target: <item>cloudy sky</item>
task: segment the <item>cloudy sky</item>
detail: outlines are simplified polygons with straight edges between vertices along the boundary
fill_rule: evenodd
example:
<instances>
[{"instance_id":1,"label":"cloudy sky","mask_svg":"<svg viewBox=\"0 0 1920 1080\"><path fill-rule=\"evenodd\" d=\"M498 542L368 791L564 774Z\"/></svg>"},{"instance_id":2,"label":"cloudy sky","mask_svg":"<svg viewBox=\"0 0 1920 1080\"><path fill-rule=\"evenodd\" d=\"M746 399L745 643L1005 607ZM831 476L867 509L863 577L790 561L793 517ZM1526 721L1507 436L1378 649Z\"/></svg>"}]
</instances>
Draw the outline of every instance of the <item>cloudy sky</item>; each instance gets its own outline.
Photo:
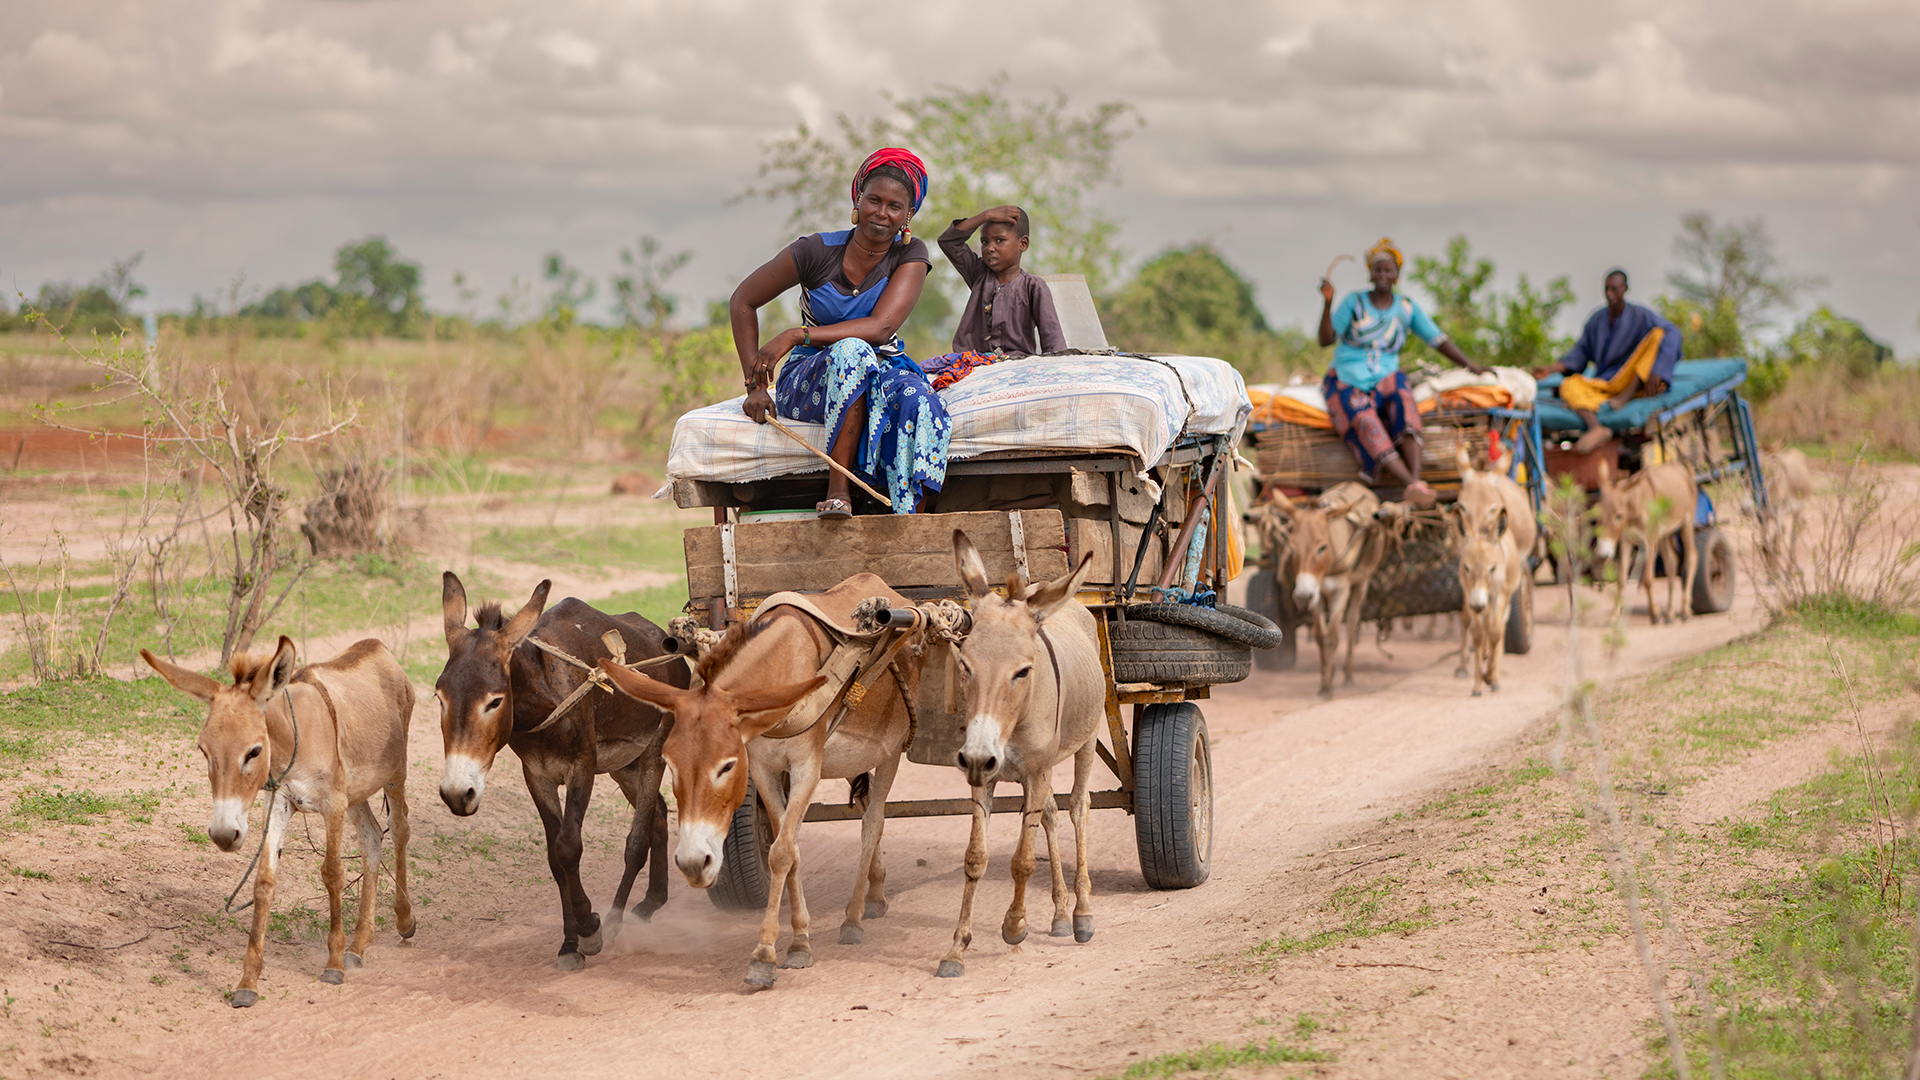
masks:
<instances>
[{"instance_id":1,"label":"cloudy sky","mask_svg":"<svg viewBox=\"0 0 1920 1080\"><path fill-rule=\"evenodd\" d=\"M554 249L604 277L620 248L645 231L698 253L676 284L693 303L723 294L780 242L783 208L727 201L752 179L763 142L803 121L878 109L882 90L908 95L1010 73L1011 92L1133 102L1147 123L1123 148L1121 184L1103 196L1136 260L1170 244L1210 237L1254 279L1270 316L1287 323L1317 315L1316 278L1329 259L1389 232L1411 250L1432 252L1458 231L1511 275L1571 275L1583 315L1607 265L1628 265L1642 300L1659 290L1682 211L1766 217L1790 268L1830 279L1819 297L1910 354L1920 351L1920 6L1909 0L1458 0L1454 3L1308 0L849 3L845 0L0 0L0 287L33 293L44 279L89 279L113 258L144 250L151 305L171 309L244 280L249 290L321 274L340 242L377 232L426 267L435 306L458 306L450 275L462 269L488 299Z\"/></svg>"}]
</instances>

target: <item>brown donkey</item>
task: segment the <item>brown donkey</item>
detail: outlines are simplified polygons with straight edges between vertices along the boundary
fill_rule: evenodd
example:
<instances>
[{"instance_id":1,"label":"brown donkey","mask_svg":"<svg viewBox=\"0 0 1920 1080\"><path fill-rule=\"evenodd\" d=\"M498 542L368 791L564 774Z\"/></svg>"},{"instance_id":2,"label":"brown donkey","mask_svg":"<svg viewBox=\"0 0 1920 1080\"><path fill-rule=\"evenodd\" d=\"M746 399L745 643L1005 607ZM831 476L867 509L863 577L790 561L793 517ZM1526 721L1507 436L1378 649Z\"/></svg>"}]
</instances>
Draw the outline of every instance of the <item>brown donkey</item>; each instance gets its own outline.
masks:
<instances>
[{"instance_id":1,"label":"brown donkey","mask_svg":"<svg viewBox=\"0 0 1920 1080\"><path fill-rule=\"evenodd\" d=\"M954 653L966 692L967 734L956 763L972 785L972 829L966 854L963 898L952 946L936 970L940 978L963 975L975 892L988 863L985 839L993 788L1000 779L1021 783L1024 794L1022 830L1011 865L1015 895L1003 921L1003 941L1017 945L1027 937L1026 886L1035 867L1033 827L1037 816L1047 838L1054 907L1051 934L1088 942L1093 933L1086 824L1090 804L1089 779L1096 752L1095 736L1104 714L1106 676L1100 662L1098 628L1090 611L1075 598L1092 565L1090 552L1072 572L1052 582L1028 586L1017 573L1009 578L1006 600L990 591L980 555L962 531L956 530L953 539L959 573L971 597L971 628ZM1052 769L1070 755L1075 761L1075 782L1069 806L1077 844L1075 899L1070 925L1066 887L1056 839Z\"/></svg>"},{"instance_id":2,"label":"brown donkey","mask_svg":"<svg viewBox=\"0 0 1920 1080\"><path fill-rule=\"evenodd\" d=\"M1359 623L1373 576L1385 556L1387 534L1372 518L1380 505L1377 496L1360 484L1341 484L1323 493L1317 500L1293 501L1275 491L1262 506L1262 512L1290 522L1287 539L1297 567L1292 587L1295 606L1310 615L1321 668L1320 700L1332 700L1333 673L1343 634L1347 644L1343 684L1353 685L1353 658Z\"/></svg>"},{"instance_id":3,"label":"brown donkey","mask_svg":"<svg viewBox=\"0 0 1920 1080\"><path fill-rule=\"evenodd\" d=\"M407 737L415 696L406 676L381 641L364 639L331 660L296 669L294 643L283 635L273 656L262 662L242 655L232 663L232 686L142 652L143 659L174 687L209 704L209 716L197 743L207 763L214 804L208 835L222 851L232 851L246 838L248 809L263 786L271 792L262 857L255 882L252 926L240 984L230 999L236 1009L255 1004L281 846L292 810L324 815L326 836L323 872L331 909L327 964L320 977L324 983L341 984L346 968L359 966L370 944L383 836L368 800L384 791L393 833L396 927L404 940L416 930L407 885L408 810L404 795ZM340 857L342 827L350 815L357 826L363 860L362 889L352 951L346 951L342 912L345 876Z\"/></svg>"},{"instance_id":4,"label":"brown donkey","mask_svg":"<svg viewBox=\"0 0 1920 1080\"><path fill-rule=\"evenodd\" d=\"M535 637L589 665L611 655L605 636L616 630L628 662L665 655L662 630L636 613L612 616L570 597L542 614L551 583L542 581L522 609L508 619L496 603L479 608L476 628L467 628L467 598L459 578L449 571L443 575L443 616L450 657L436 683L445 753L441 798L456 815L469 816L478 810L492 763L503 746L514 749L545 829L549 866L562 897L563 939L557 962L560 970L579 970L603 945L600 922L581 882L582 828L596 773L610 774L634 808L622 879L609 914L615 935L634 880L651 853L653 861L646 898L632 910L644 920L665 903L667 830L660 748L669 726L657 709L606 689L592 690L548 726L543 724L589 674L535 646ZM670 663L659 673L675 685L687 684L686 664Z\"/></svg>"},{"instance_id":5,"label":"brown donkey","mask_svg":"<svg viewBox=\"0 0 1920 1080\"><path fill-rule=\"evenodd\" d=\"M675 859L690 885L708 888L720 872L730 821L746 795L748 771L779 832L768 855L772 881L758 942L752 952L746 982L756 986L773 986L779 968L811 967L811 917L802 889L797 833L820 780L867 776L860 862L839 939L842 944L861 944L864 919L885 915L884 872L879 852L886 800L913 729L906 696L917 692L919 660L903 649L891 661L871 660L870 687L851 703L837 726L821 718L839 710L811 697L804 717L793 707L829 681L821 672L840 644L815 612L850 610L856 601L882 595L899 608L911 605L872 574L859 574L820 596L777 595L763 602L753 621L732 627L700 662L701 688L685 692L609 663L601 666L623 691L675 714L663 753L671 765L680 826ZM789 894L793 937L784 960L777 952L782 893Z\"/></svg>"}]
</instances>

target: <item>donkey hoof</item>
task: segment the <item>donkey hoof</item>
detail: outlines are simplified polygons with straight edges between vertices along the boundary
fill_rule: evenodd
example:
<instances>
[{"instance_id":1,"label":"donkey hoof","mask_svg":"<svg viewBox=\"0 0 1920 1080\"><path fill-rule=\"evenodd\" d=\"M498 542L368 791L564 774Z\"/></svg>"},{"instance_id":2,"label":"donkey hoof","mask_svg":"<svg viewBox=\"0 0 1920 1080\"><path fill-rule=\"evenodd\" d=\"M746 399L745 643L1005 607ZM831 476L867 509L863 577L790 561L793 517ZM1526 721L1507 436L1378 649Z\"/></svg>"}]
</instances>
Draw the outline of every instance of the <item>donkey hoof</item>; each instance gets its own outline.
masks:
<instances>
[{"instance_id":1,"label":"donkey hoof","mask_svg":"<svg viewBox=\"0 0 1920 1080\"><path fill-rule=\"evenodd\" d=\"M333 985L340 985L344 983L344 970L336 968L329 968L323 970L319 978L322 983Z\"/></svg>"},{"instance_id":2,"label":"donkey hoof","mask_svg":"<svg viewBox=\"0 0 1920 1080\"><path fill-rule=\"evenodd\" d=\"M886 900L870 900L865 903L864 918L870 919L884 918L890 906Z\"/></svg>"},{"instance_id":3,"label":"donkey hoof","mask_svg":"<svg viewBox=\"0 0 1920 1080\"><path fill-rule=\"evenodd\" d=\"M233 992L230 1001L232 1008L249 1008L259 1000L256 991L247 989L240 989Z\"/></svg>"},{"instance_id":4,"label":"donkey hoof","mask_svg":"<svg viewBox=\"0 0 1920 1080\"><path fill-rule=\"evenodd\" d=\"M653 915L664 904L651 901L643 901L630 909L634 915L644 922L650 922Z\"/></svg>"},{"instance_id":5,"label":"donkey hoof","mask_svg":"<svg viewBox=\"0 0 1920 1080\"><path fill-rule=\"evenodd\" d=\"M409 940L414 937L417 929L416 924L410 917L403 926L399 926L399 935L402 940Z\"/></svg>"},{"instance_id":6,"label":"donkey hoof","mask_svg":"<svg viewBox=\"0 0 1920 1080\"><path fill-rule=\"evenodd\" d=\"M363 959L361 955L353 952L345 952L343 955L343 968L347 970L357 969L363 966Z\"/></svg>"},{"instance_id":7,"label":"donkey hoof","mask_svg":"<svg viewBox=\"0 0 1920 1080\"><path fill-rule=\"evenodd\" d=\"M602 949L604 944L601 930L596 930L593 934L581 936L578 940L578 948L581 955L590 956L598 954Z\"/></svg>"},{"instance_id":8,"label":"donkey hoof","mask_svg":"<svg viewBox=\"0 0 1920 1080\"><path fill-rule=\"evenodd\" d=\"M749 971L745 979L748 984L757 987L772 987L777 979L777 972L773 964L755 960L750 962Z\"/></svg>"},{"instance_id":9,"label":"donkey hoof","mask_svg":"<svg viewBox=\"0 0 1920 1080\"><path fill-rule=\"evenodd\" d=\"M808 950L790 949L786 957L782 960L780 967L784 969L801 969L810 968L813 964L813 954Z\"/></svg>"},{"instance_id":10,"label":"donkey hoof","mask_svg":"<svg viewBox=\"0 0 1920 1080\"><path fill-rule=\"evenodd\" d=\"M576 971L583 970L586 965L584 956L577 952L566 952L558 955L556 963L557 969L561 971Z\"/></svg>"},{"instance_id":11,"label":"donkey hoof","mask_svg":"<svg viewBox=\"0 0 1920 1080\"><path fill-rule=\"evenodd\" d=\"M1053 920L1050 931L1050 937L1063 938L1071 935L1073 931L1069 920L1062 918Z\"/></svg>"},{"instance_id":12,"label":"donkey hoof","mask_svg":"<svg viewBox=\"0 0 1920 1080\"><path fill-rule=\"evenodd\" d=\"M962 976L964 972L964 966L962 962L953 960L941 960L937 970L937 978L957 978Z\"/></svg>"},{"instance_id":13,"label":"donkey hoof","mask_svg":"<svg viewBox=\"0 0 1920 1080\"><path fill-rule=\"evenodd\" d=\"M1458 678L1468 678L1469 672L1464 666L1455 668L1453 673L1453 677Z\"/></svg>"},{"instance_id":14,"label":"donkey hoof","mask_svg":"<svg viewBox=\"0 0 1920 1080\"><path fill-rule=\"evenodd\" d=\"M1499 684L1488 684L1488 690L1495 693L1499 692L1501 688Z\"/></svg>"},{"instance_id":15,"label":"donkey hoof","mask_svg":"<svg viewBox=\"0 0 1920 1080\"><path fill-rule=\"evenodd\" d=\"M1093 916L1075 916L1073 919L1074 937L1077 943L1085 943L1091 940L1093 936Z\"/></svg>"},{"instance_id":16,"label":"donkey hoof","mask_svg":"<svg viewBox=\"0 0 1920 1080\"><path fill-rule=\"evenodd\" d=\"M1010 945L1020 945L1028 935L1028 929L1023 923L1017 931L1011 928L1003 927L1003 940Z\"/></svg>"},{"instance_id":17,"label":"donkey hoof","mask_svg":"<svg viewBox=\"0 0 1920 1080\"><path fill-rule=\"evenodd\" d=\"M1333 700L1333 693L1329 690L1324 690L1316 693L1316 700L1324 702Z\"/></svg>"},{"instance_id":18,"label":"donkey hoof","mask_svg":"<svg viewBox=\"0 0 1920 1080\"><path fill-rule=\"evenodd\" d=\"M859 945L863 943L864 930L861 926L847 924L840 927L839 943L843 945Z\"/></svg>"}]
</instances>

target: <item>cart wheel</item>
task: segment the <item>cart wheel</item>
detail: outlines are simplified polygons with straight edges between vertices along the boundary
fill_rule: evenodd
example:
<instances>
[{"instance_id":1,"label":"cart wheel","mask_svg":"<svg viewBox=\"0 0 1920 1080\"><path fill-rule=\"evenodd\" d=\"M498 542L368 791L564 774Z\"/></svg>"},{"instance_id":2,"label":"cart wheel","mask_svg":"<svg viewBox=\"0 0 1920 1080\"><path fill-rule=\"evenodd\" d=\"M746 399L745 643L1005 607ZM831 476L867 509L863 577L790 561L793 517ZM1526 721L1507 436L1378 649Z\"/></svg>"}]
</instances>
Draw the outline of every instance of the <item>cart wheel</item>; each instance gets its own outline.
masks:
<instances>
[{"instance_id":1,"label":"cart wheel","mask_svg":"<svg viewBox=\"0 0 1920 1080\"><path fill-rule=\"evenodd\" d=\"M773 836L772 823L750 780L745 798L734 813L723 849L722 867L713 884L707 891L713 904L720 909L732 911L764 911L770 890L769 852Z\"/></svg>"},{"instance_id":2,"label":"cart wheel","mask_svg":"<svg viewBox=\"0 0 1920 1080\"><path fill-rule=\"evenodd\" d=\"M1523 656L1530 651L1534 623L1533 604L1533 583L1530 576L1523 580L1521 587L1515 591L1505 628L1505 653Z\"/></svg>"},{"instance_id":3,"label":"cart wheel","mask_svg":"<svg viewBox=\"0 0 1920 1080\"><path fill-rule=\"evenodd\" d=\"M1134 760L1136 841L1145 882L1155 889L1187 889L1205 882L1210 874L1212 803L1210 747L1204 717L1195 703L1150 704L1141 713L1134 732Z\"/></svg>"},{"instance_id":4,"label":"cart wheel","mask_svg":"<svg viewBox=\"0 0 1920 1080\"><path fill-rule=\"evenodd\" d=\"M1272 620L1282 631L1282 643L1271 649L1256 650L1253 655L1255 666L1266 671L1291 671L1296 664L1298 637L1290 591L1278 588L1276 571L1263 567L1248 582L1247 607Z\"/></svg>"},{"instance_id":5,"label":"cart wheel","mask_svg":"<svg viewBox=\"0 0 1920 1080\"><path fill-rule=\"evenodd\" d=\"M1725 612L1733 605L1736 589L1736 571L1734 547L1730 537L1717 527L1697 530L1695 539L1698 556L1698 568L1692 587L1692 611L1698 615Z\"/></svg>"}]
</instances>

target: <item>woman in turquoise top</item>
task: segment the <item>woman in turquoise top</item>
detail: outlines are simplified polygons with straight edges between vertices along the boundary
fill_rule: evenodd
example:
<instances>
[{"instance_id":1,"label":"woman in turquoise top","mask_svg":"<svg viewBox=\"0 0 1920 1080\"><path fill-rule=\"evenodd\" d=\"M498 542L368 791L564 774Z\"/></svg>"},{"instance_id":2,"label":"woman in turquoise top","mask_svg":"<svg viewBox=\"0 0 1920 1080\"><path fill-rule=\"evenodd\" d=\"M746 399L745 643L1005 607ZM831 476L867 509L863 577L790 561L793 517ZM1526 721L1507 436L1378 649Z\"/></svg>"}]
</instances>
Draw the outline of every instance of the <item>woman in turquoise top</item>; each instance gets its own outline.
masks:
<instances>
[{"instance_id":1,"label":"woman in turquoise top","mask_svg":"<svg viewBox=\"0 0 1920 1080\"><path fill-rule=\"evenodd\" d=\"M1336 307L1334 286L1323 277L1319 287L1325 302L1318 331L1321 346L1336 345L1333 364L1322 385L1333 427L1353 451L1368 485L1376 484L1383 470L1404 487L1404 498L1422 508L1433 504L1436 495L1420 478L1422 437L1421 419L1404 374L1400 370L1400 351L1414 333L1448 359L1478 374L1487 370L1469 360L1412 299L1394 292L1404 257L1388 238L1383 238L1365 254L1373 289L1350 293Z\"/></svg>"}]
</instances>

